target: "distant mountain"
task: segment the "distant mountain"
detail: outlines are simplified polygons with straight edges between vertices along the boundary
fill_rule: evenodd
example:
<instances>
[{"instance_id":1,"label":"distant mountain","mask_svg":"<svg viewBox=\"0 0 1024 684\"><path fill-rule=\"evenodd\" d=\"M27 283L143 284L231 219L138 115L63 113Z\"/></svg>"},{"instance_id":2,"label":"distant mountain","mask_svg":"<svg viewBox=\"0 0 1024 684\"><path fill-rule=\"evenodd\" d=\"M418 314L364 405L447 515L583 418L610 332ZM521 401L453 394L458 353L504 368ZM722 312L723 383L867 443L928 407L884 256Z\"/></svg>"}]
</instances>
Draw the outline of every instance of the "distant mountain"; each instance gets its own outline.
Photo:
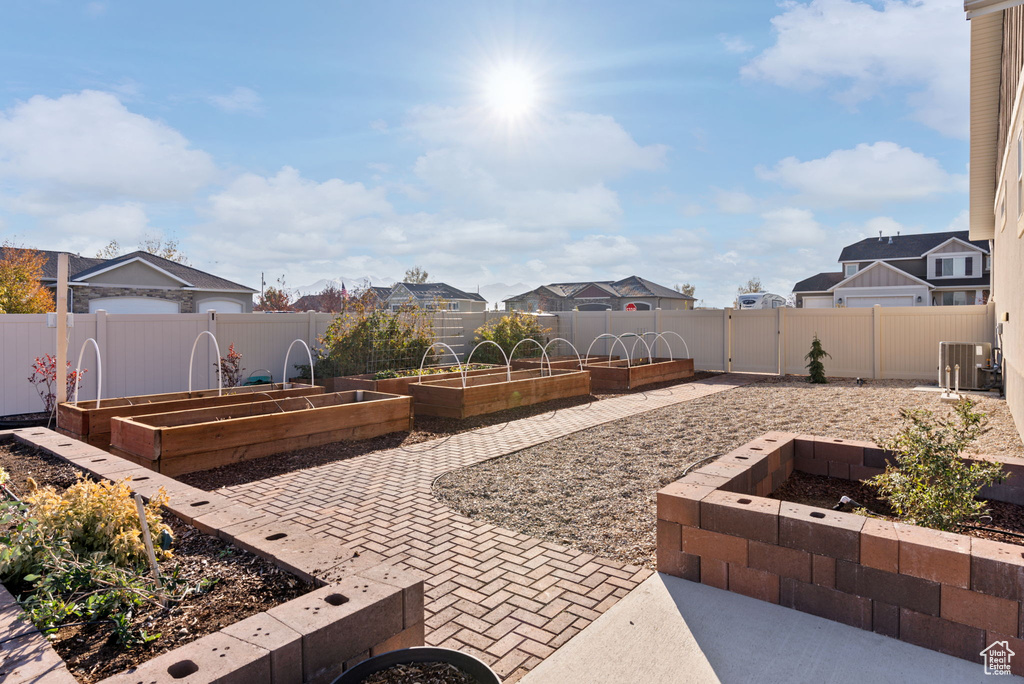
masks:
<instances>
[{"instance_id":1,"label":"distant mountain","mask_svg":"<svg viewBox=\"0 0 1024 684\"><path fill-rule=\"evenodd\" d=\"M316 294L323 291L329 284L339 289L344 285L349 292L369 286L391 286L395 281L374 276L346 277L331 279L322 279L308 285L285 289L291 297L295 298L310 294Z\"/></svg>"},{"instance_id":2,"label":"distant mountain","mask_svg":"<svg viewBox=\"0 0 1024 684\"><path fill-rule=\"evenodd\" d=\"M488 310L494 309L496 303L499 310L504 310L504 304L503 299L529 291L532 288L528 285L521 283L509 285L502 283L491 284L479 287L480 294L488 300Z\"/></svg>"}]
</instances>

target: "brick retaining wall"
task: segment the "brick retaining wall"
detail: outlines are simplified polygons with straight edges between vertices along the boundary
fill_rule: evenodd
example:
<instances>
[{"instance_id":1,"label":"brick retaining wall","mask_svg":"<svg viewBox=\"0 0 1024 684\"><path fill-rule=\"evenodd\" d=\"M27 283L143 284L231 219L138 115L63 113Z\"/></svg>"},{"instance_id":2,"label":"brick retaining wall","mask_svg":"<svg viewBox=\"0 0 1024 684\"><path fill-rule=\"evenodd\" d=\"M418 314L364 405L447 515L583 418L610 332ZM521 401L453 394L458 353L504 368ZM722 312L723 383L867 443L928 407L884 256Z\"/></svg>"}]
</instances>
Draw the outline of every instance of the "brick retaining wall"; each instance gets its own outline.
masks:
<instances>
[{"instance_id":1,"label":"brick retaining wall","mask_svg":"<svg viewBox=\"0 0 1024 684\"><path fill-rule=\"evenodd\" d=\"M141 681L159 683L175 681L243 681L247 684L326 684L356 663L386 651L424 645L424 583L419 577L386 564L383 557L370 551L356 552L332 539L318 538L299 526L214 493L200 490L42 427L20 430L0 432L0 442L10 438L63 458L97 477L118 480L130 477L130 488L147 499L163 488L170 498L165 508L196 528L260 556L320 588L161 655L132 670L106 679L101 684L136 684ZM5 644L0 651L0 680L7 684L37 681L42 667L55 682L73 681L47 641L29 624L25 635ZM20 610L0 585L0 627L11 622Z\"/></svg>"},{"instance_id":2,"label":"brick retaining wall","mask_svg":"<svg viewBox=\"0 0 1024 684\"><path fill-rule=\"evenodd\" d=\"M749 443L663 488L657 495L657 547L658 571L806 612L979 663L981 650L996 640L1007 640L1015 653L1024 653L1024 547L766 498L795 471L848 479L862 479L881 473L890 455L875 444L773 432ZM1024 503L1024 459L998 458L1010 476L1007 482L982 491L988 499ZM1014 674L1024 674L1024 657L1013 662Z\"/></svg>"}]
</instances>

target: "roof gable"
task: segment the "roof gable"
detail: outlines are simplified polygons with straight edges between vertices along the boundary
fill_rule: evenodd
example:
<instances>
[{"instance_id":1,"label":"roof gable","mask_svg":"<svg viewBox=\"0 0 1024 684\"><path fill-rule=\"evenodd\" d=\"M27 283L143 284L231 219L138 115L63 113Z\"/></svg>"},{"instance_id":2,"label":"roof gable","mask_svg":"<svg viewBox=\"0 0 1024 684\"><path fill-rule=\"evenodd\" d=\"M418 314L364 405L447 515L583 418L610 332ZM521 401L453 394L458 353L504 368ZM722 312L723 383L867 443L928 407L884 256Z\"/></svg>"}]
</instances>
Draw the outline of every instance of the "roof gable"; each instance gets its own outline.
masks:
<instances>
[{"instance_id":1,"label":"roof gable","mask_svg":"<svg viewBox=\"0 0 1024 684\"><path fill-rule=\"evenodd\" d=\"M880 287L880 285L870 285L859 281L868 281L876 270L881 269L889 272L891 282L884 286L891 287L907 285L923 285L931 289L933 285L883 261L875 261L874 263L829 288L829 293L841 287Z\"/></svg>"},{"instance_id":2,"label":"roof gable","mask_svg":"<svg viewBox=\"0 0 1024 684\"><path fill-rule=\"evenodd\" d=\"M793 292L826 292L832 287L844 280L844 276L842 272L823 272L798 282L793 288Z\"/></svg>"},{"instance_id":3,"label":"roof gable","mask_svg":"<svg viewBox=\"0 0 1024 684\"><path fill-rule=\"evenodd\" d=\"M600 287L597 283L591 283L579 290L574 294L574 298L609 298L615 295L615 293L611 293L605 288Z\"/></svg>"},{"instance_id":4,"label":"roof gable","mask_svg":"<svg viewBox=\"0 0 1024 684\"><path fill-rule=\"evenodd\" d=\"M927 251L922 254L923 257L933 253L952 251L945 248L957 245L963 248L955 251L977 251L987 254L988 250L980 247L972 243L956 237L952 237L947 240Z\"/></svg>"},{"instance_id":5,"label":"roof gable","mask_svg":"<svg viewBox=\"0 0 1024 684\"><path fill-rule=\"evenodd\" d=\"M80 282L85 281L89 278L125 267L131 264L138 264L149 268L186 287L193 287L192 283L164 269L148 260L139 256L135 256L130 258L121 258L105 262L75 274L70 280L74 282Z\"/></svg>"}]
</instances>

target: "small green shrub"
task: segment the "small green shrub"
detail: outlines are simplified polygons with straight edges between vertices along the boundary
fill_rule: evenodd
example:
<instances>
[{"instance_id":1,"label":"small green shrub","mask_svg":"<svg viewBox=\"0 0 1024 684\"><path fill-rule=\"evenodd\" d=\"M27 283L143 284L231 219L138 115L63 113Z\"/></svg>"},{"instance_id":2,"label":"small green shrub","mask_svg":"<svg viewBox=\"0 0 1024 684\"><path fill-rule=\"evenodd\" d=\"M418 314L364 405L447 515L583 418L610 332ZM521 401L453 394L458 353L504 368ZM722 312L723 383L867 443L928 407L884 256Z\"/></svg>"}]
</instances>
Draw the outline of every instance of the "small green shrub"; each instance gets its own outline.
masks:
<instances>
[{"instance_id":1,"label":"small green shrub","mask_svg":"<svg viewBox=\"0 0 1024 684\"><path fill-rule=\"evenodd\" d=\"M808 382L822 384L828 383L825 373L824 365L821 360L826 357L832 358L822 347L820 340L815 333L812 342L811 349L807 355L805 355L805 360L809 360L809 363L806 367L809 372Z\"/></svg>"},{"instance_id":2,"label":"small green shrub","mask_svg":"<svg viewBox=\"0 0 1024 684\"><path fill-rule=\"evenodd\" d=\"M473 344L478 345L487 339L499 345L506 355L511 354L514 347L523 339L533 339L543 347L545 340L544 335L551 330L541 326L536 316L517 311L487 323L476 330ZM491 344L479 346L471 358L482 363L504 364L505 360L501 353ZM515 353L515 358L536 357L541 355L540 349L535 345L527 343L520 346Z\"/></svg>"},{"instance_id":3,"label":"small green shrub","mask_svg":"<svg viewBox=\"0 0 1024 684\"><path fill-rule=\"evenodd\" d=\"M956 406L954 419L937 419L930 411L901 409L900 414L905 424L897 435L881 445L895 454L896 464L890 464L884 473L868 480L888 502L897 515L911 523L942 530L952 530L987 513L984 503L976 499L982 487L1003 481L1005 474L1000 463L964 461L960 455L985 429L986 415L974 410L976 404L965 397Z\"/></svg>"}]
</instances>

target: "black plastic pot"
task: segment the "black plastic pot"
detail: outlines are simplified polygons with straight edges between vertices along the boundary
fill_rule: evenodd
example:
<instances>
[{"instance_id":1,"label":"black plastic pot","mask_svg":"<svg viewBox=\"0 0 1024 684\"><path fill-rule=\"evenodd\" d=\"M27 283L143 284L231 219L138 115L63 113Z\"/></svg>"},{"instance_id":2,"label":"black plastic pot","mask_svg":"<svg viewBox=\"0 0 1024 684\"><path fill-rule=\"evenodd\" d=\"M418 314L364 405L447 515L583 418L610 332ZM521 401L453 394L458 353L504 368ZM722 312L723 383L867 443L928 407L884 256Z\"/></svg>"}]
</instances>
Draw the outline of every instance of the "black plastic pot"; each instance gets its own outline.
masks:
<instances>
[{"instance_id":1,"label":"black plastic pot","mask_svg":"<svg viewBox=\"0 0 1024 684\"><path fill-rule=\"evenodd\" d=\"M45 427L50 419L49 413L38 413L36 414L29 414L0 417L0 429L14 429L34 427Z\"/></svg>"},{"instance_id":2,"label":"black plastic pot","mask_svg":"<svg viewBox=\"0 0 1024 684\"><path fill-rule=\"evenodd\" d=\"M433 662L449 663L476 679L477 684L501 684L501 680L484 662L468 654L456 650L436 647L416 647L393 651L376 656L362 662L350 669L334 680L333 684L359 684L371 675L387 669L396 665Z\"/></svg>"}]
</instances>

